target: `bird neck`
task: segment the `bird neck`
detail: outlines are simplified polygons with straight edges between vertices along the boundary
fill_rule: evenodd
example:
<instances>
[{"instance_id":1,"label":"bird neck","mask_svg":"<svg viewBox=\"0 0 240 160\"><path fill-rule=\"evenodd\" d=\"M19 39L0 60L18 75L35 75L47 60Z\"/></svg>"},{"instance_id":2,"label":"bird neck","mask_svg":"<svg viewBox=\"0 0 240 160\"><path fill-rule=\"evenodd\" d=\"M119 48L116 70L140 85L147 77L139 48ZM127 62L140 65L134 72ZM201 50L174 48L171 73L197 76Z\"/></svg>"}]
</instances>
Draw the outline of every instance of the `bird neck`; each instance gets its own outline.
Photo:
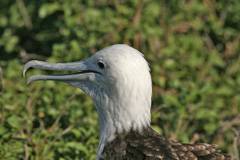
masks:
<instances>
[{"instance_id":1,"label":"bird neck","mask_svg":"<svg viewBox=\"0 0 240 160\"><path fill-rule=\"evenodd\" d=\"M122 96L110 95L101 93L100 95L95 97L94 101L99 116L100 130L100 141L98 151L98 156L100 156L104 148L105 144L114 140L116 136L123 133L127 133L130 131L142 132L143 129L150 126L151 116L150 112L151 104L151 98L142 96L137 92L130 92L126 93L116 94Z\"/></svg>"}]
</instances>

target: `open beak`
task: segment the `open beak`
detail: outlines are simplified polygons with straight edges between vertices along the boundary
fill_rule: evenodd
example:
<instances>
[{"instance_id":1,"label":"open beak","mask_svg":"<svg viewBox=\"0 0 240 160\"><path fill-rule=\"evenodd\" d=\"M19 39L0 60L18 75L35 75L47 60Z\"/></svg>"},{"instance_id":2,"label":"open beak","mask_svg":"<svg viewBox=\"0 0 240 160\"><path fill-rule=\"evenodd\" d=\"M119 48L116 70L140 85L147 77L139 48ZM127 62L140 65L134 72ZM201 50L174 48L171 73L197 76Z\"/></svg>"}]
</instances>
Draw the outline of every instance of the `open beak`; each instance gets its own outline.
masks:
<instances>
[{"instance_id":1,"label":"open beak","mask_svg":"<svg viewBox=\"0 0 240 160\"><path fill-rule=\"evenodd\" d=\"M26 73L30 68L42 69L43 70L63 71L68 71L75 72L70 74L52 75L35 75L28 78L27 82L28 84L34 81L43 80L51 80L69 82L78 81L92 79L90 78L94 78L95 74L94 73L98 74L102 74L99 72L94 70L91 66L87 64L87 61L83 61L66 63L61 63L51 64L46 62L34 60L30 61L24 65L23 74L24 77Z\"/></svg>"}]
</instances>

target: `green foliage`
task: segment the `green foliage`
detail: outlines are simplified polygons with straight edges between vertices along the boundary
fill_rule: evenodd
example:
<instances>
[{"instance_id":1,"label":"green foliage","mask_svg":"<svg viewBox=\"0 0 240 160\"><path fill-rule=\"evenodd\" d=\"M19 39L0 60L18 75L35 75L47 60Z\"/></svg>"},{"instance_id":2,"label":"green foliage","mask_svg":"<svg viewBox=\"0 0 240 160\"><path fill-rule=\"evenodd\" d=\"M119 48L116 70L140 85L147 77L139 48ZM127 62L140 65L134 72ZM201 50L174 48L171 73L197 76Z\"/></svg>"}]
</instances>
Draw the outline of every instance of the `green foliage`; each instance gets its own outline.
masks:
<instances>
[{"instance_id":1,"label":"green foliage","mask_svg":"<svg viewBox=\"0 0 240 160\"><path fill-rule=\"evenodd\" d=\"M30 59L42 59L50 61L75 61L88 56L103 47L118 43L127 43L143 52L151 66L153 83L153 102L152 123L153 127L166 137L175 138L183 142L199 142L203 141L217 144L223 149L236 157L238 144L233 142L235 137L234 130L240 126L239 118L240 107L240 1L235 0L223 1L211 1L185 0L181 1L147 0L116 1L100 0L96 1L92 0L86 1L79 0L57 1L41 1L17 0L15 1L0 1L0 65L3 71L3 89L0 94L0 159L8 160L23 159L49 160L54 159L66 160L83 159L94 159L98 142L98 130L97 115L94 109L91 99L78 90L61 83L49 82L41 82L28 86L21 74L23 63Z\"/></svg>"}]
</instances>

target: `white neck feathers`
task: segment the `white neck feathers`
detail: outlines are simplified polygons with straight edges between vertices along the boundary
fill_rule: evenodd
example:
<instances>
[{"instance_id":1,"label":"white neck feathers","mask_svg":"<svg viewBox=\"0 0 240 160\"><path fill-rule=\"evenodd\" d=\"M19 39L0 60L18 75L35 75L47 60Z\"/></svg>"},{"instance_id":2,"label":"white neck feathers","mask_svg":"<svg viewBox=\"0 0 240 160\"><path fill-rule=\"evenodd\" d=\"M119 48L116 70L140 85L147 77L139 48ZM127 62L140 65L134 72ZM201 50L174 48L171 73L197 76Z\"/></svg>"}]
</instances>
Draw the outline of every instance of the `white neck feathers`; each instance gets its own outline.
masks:
<instances>
[{"instance_id":1,"label":"white neck feathers","mask_svg":"<svg viewBox=\"0 0 240 160\"><path fill-rule=\"evenodd\" d=\"M125 77L120 81L115 82L118 83L107 90L109 92L102 92L101 88L97 89L101 91L94 93L97 93L94 98L95 105L99 115L100 127L100 141L98 151L98 157L100 156L104 148L105 144L113 140L116 134L120 134L124 132L127 132L131 130L135 130L141 132L141 130L147 126L150 126L151 116L150 109L151 111L151 102L152 86L151 79L149 71L147 71L147 75L142 76L141 73L136 73L136 75L131 75L136 78Z\"/></svg>"}]
</instances>

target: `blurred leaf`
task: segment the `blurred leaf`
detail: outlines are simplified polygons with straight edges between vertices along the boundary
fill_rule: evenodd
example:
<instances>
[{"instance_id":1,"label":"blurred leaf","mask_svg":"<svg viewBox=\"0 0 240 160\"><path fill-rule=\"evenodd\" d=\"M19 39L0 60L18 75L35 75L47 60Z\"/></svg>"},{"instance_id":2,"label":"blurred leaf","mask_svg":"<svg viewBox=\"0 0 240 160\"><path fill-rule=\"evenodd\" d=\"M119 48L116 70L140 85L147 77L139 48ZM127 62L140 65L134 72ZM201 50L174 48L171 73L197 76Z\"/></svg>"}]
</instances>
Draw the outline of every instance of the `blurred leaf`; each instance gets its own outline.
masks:
<instances>
[{"instance_id":1,"label":"blurred leaf","mask_svg":"<svg viewBox=\"0 0 240 160\"><path fill-rule=\"evenodd\" d=\"M10 116L7 120L8 124L12 127L18 129L21 127L21 118L15 115Z\"/></svg>"},{"instance_id":2,"label":"blurred leaf","mask_svg":"<svg viewBox=\"0 0 240 160\"><path fill-rule=\"evenodd\" d=\"M51 2L53 3L47 3L42 5L39 11L39 16L40 18L44 18L48 16L61 9L61 8L60 4L56 2Z\"/></svg>"}]
</instances>

